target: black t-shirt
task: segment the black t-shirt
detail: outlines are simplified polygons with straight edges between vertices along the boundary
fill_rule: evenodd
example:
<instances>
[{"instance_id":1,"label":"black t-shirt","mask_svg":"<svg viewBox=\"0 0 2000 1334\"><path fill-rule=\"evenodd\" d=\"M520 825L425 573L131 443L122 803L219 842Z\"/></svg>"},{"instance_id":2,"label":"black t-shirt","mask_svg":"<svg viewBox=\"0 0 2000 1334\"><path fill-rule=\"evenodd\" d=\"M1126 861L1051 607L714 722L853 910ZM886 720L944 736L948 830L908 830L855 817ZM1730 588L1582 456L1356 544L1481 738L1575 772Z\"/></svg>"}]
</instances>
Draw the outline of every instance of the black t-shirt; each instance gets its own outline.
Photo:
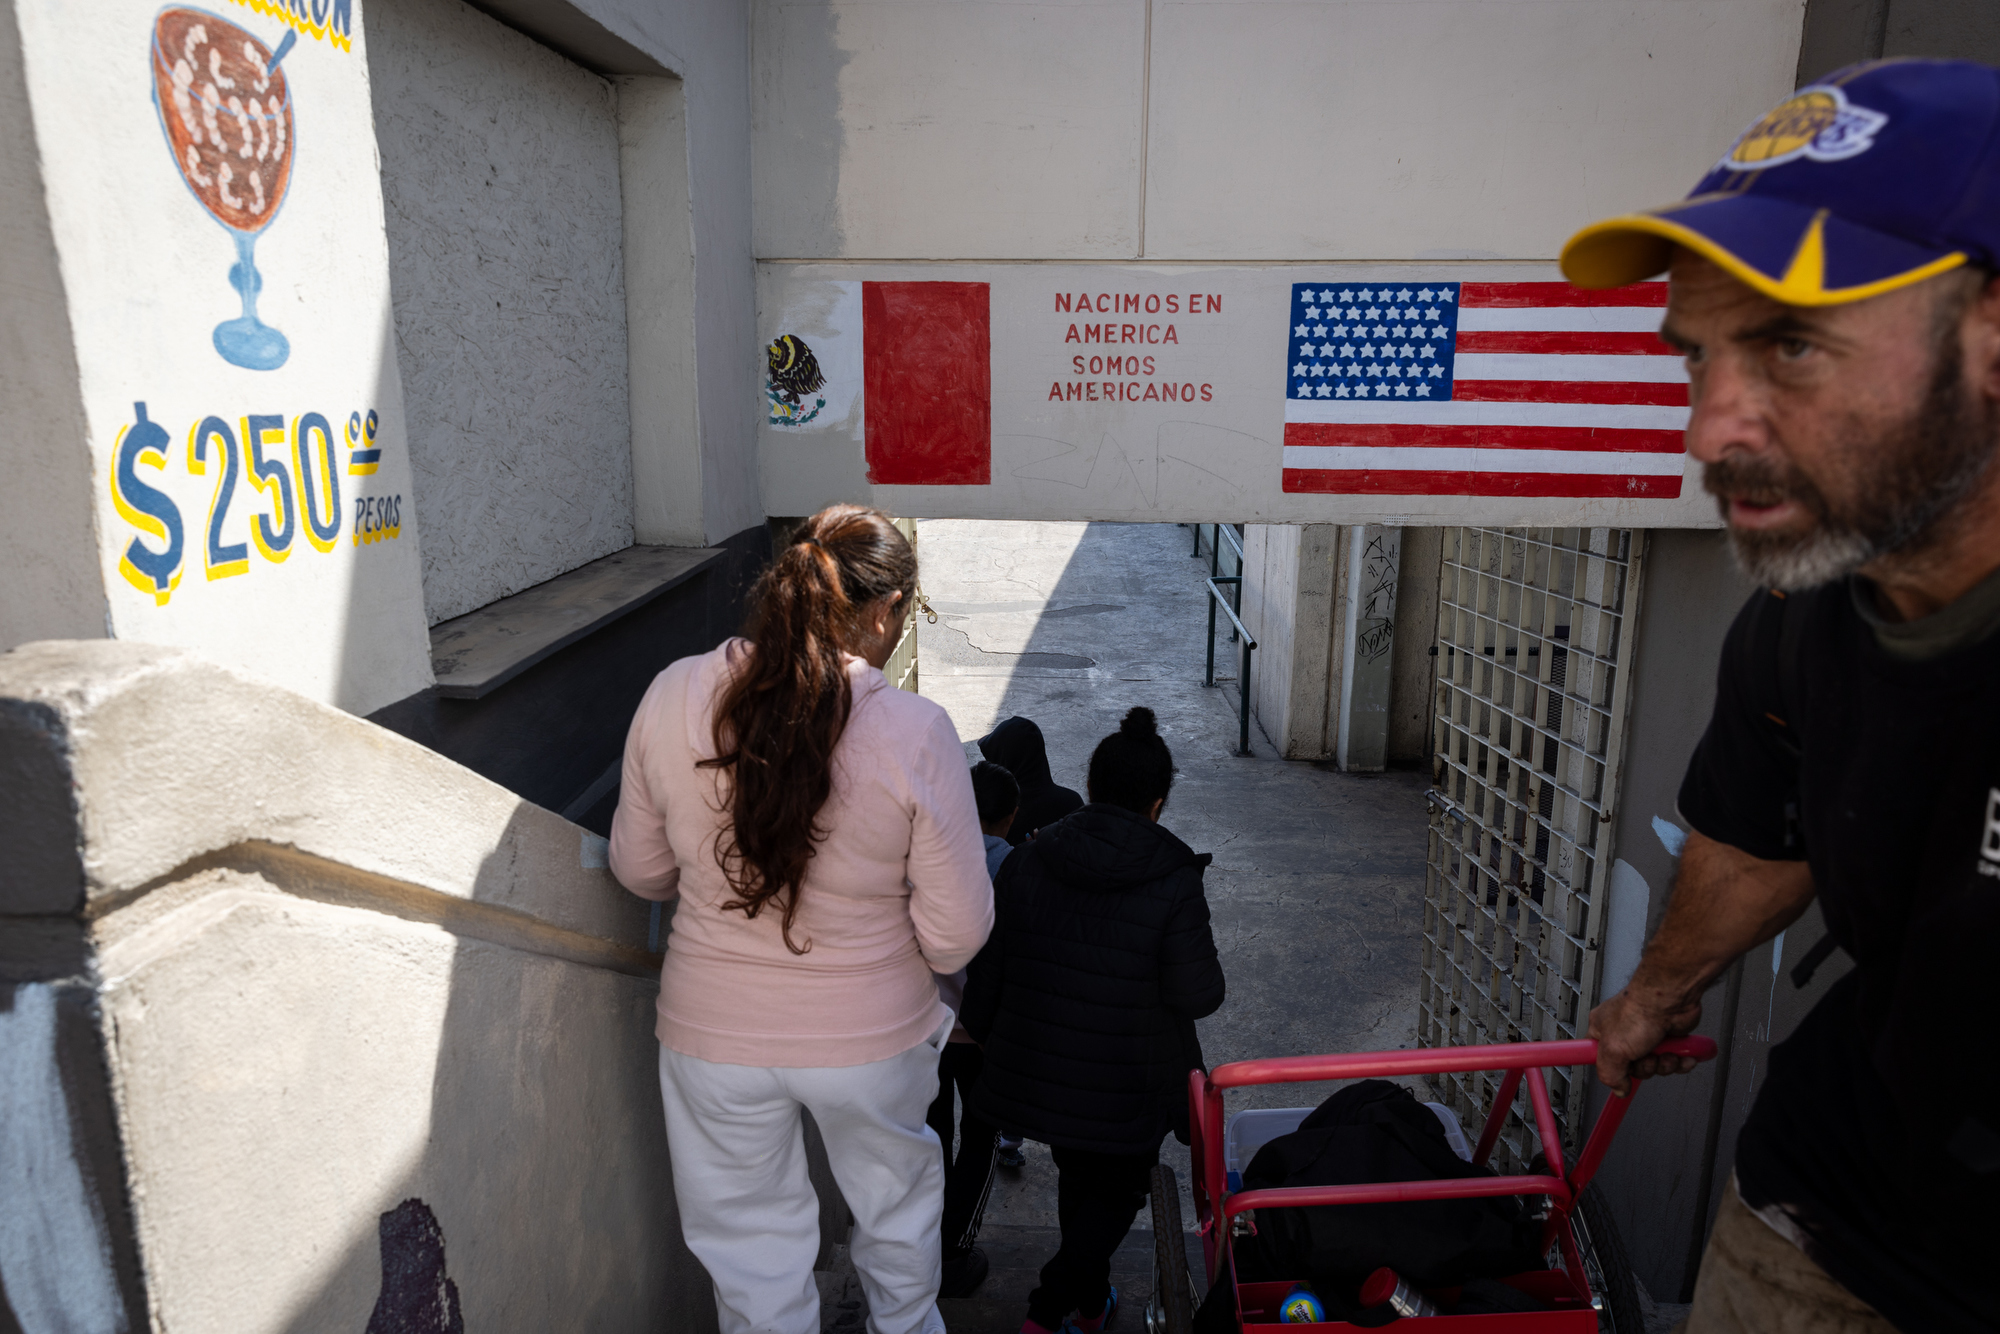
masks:
<instances>
[{"instance_id":1,"label":"black t-shirt","mask_svg":"<svg viewBox=\"0 0 2000 1334\"><path fill-rule=\"evenodd\" d=\"M2000 1003L2000 634L1921 663L1891 658L1856 611L1844 583L1805 594L1755 594L1734 623L1723 650L1715 710L1679 792L1682 817L1700 833L1767 860L1808 860L1828 928L1856 965L1771 1054L1769 1074L1738 1141L1736 1171L1743 1198L1755 1209L1778 1203L1811 1238L1810 1254L1840 1283L1906 1332L2000 1329L2000 1077L1995 1052Z\"/></svg>"}]
</instances>

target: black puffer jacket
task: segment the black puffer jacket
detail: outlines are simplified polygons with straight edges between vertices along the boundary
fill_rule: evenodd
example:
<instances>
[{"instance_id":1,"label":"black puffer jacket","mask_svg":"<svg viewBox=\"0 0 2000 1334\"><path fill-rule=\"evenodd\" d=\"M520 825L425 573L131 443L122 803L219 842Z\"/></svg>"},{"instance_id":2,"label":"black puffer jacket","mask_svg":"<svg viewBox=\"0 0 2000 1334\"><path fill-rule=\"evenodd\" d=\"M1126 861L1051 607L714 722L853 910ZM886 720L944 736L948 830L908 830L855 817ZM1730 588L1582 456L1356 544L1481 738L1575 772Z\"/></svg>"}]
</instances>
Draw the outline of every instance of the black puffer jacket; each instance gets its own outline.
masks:
<instances>
[{"instance_id":1,"label":"black puffer jacket","mask_svg":"<svg viewBox=\"0 0 2000 1334\"><path fill-rule=\"evenodd\" d=\"M1106 1153L1148 1153L1170 1130L1184 1140L1188 1132L1187 1074L1203 1062L1193 1022L1218 1010L1226 993L1201 880L1210 856L1195 854L1172 833L1131 810L1091 803L1008 855L995 883L996 922L988 943L970 966L962 1019L969 1032L985 1046L984 1069L971 1099L982 1117L1010 1132L1053 1145Z\"/></svg>"}]
</instances>

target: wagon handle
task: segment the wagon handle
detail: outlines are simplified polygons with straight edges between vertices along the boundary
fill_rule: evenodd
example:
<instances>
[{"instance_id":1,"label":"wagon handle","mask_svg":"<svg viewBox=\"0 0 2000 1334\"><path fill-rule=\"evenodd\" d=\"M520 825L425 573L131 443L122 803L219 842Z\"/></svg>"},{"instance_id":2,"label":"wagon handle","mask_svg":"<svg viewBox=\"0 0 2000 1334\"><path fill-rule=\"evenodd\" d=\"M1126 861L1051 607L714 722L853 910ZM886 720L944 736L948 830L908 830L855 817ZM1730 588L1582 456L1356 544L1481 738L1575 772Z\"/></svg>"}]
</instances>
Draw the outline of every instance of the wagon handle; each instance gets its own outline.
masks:
<instances>
[{"instance_id":1,"label":"wagon handle","mask_svg":"<svg viewBox=\"0 0 2000 1334\"><path fill-rule=\"evenodd\" d=\"M1234 1062L1219 1066L1208 1077L1208 1083L1218 1090L1273 1083L1307 1082L1474 1071L1523 1070L1532 1067L1595 1065L1598 1045L1593 1038L1557 1041L1512 1043L1381 1052L1265 1058ZM1693 1036L1666 1040L1654 1051L1657 1055L1687 1056L1702 1062L1713 1057L1717 1047L1711 1038Z\"/></svg>"},{"instance_id":2,"label":"wagon handle","mask_svg":"<svg viewBox=\"0 0 2000 1334\"><path fill-rule=\"evenodd\" d=\"M1640 1081L1634 1078L1628 1096L1608 1098L1595 1123L1574 1167L1568 1174L1573 1188L1578 1197L1598 1170L1620 1125L1632 1106ZM1665 1040L1653 1050L1653 1055L1687 1057L1704 1063L1717 1055L1717 1044L1712 1038L1696 1035Z\"/></svg>"},{"instance_id":3,"label":"wagon handle","mask_svg":"<svg viewBox=\"0 0 2000 1334\"><path fill-rule=\"evenodd\" d=\"M1213 1282L1227 1230L1216 1225L1222 1217L1262 1203L1296 1205L1387 1199L1445 1198L1473 1194L1546 1194L1552 1197L1551 1228L1568 1213L1597 1172L1620 1125L1633 1104L1640 1080L1633 1080L1633 1095L1607 1100L1573 1169L1566 1165L1541 1069L1552 1066L1595 1066L1598 1043L1590 1038L1572 1040L1259 1059L1228 1063L1208 1073L1197 1068L1189 1073L1192 1188L1208 1274ZM1538 1133L1556 1176L1487 1178L1482 1181L1407 1183L1252 1192L1228 1201L1221 1149L1224 1123L1223 1090L1254 1085L1507 1070L1472 1160L1484 1164L1524 1078L1528 1084ZM1718 1052L1713 1038L1693 1035L1663 1041L1652 1053L1710 1061ZM1302 1198L1326 1194L1326 1200Z\"/></svg>"}]
</instances>

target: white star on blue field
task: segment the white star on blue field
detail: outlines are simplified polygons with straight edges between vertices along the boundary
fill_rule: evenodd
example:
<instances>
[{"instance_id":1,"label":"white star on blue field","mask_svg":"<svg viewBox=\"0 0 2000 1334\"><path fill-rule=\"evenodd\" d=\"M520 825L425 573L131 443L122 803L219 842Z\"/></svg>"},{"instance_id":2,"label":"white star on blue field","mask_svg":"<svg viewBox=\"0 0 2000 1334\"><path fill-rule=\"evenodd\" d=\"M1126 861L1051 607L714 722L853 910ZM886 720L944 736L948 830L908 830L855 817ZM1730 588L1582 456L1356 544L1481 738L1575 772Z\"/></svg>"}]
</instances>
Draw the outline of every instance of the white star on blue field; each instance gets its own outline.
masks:
<instances>
[{"instance_id":1,"label":"white star on blue field","mask_svg":"<svg viewBox=\"0 0 2000 1334\"><path fill-rule=\"evenodd\" d=\"M1441 401L1451 399L1459 284L1340 284L1294 283L1287 355L1288 397L1295 399L1396 399Z\"/></svg>"}]
</instances>

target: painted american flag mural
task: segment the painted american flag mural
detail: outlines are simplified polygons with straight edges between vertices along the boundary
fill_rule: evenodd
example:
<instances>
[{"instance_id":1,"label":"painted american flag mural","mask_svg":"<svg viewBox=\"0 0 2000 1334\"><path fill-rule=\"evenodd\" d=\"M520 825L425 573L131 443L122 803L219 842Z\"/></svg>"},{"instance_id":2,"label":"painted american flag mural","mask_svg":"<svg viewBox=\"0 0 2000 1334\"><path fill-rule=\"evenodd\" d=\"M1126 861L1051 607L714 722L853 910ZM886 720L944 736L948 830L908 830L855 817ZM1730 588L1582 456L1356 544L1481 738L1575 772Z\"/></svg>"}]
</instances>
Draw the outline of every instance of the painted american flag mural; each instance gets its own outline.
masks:
<instances>
[{"instance_id":1,"label":"painted american flag mural","mask_svg":"<svg viewBox=\"0 0 2000 1334\"><path fill-rule=\"evenodd\" d=\"M1684 362L1656 336L1666 302L1667 284L1647 283L1606 291L1582 291L1562 282L1414 283L1293 284L1289 317L1282 487L1286 493L1675 499L1681 495L1688 396Z\"/></svg>"}]
</instances>

